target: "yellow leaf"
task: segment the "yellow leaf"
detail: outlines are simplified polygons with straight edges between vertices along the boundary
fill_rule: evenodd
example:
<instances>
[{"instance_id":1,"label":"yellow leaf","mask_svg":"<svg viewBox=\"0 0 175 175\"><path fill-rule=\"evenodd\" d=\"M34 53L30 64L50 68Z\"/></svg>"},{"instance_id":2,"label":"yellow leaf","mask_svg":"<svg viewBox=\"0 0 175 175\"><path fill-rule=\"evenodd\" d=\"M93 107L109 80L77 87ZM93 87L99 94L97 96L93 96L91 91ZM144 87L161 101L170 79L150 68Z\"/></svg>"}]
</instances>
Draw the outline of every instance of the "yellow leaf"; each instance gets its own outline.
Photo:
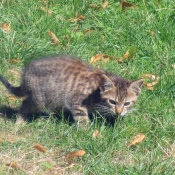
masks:
<instances>
[{"instance_id":1,"label":"yellow leaf","mask_svg":"<svg viewBox=\"0 0 175 175\"><path fill-rule=\"evenodd\" d=\"M145 139L145 135L143 134L139 134L135 136L130 142L129 146L133 146L141 142Z\"/></svg>"},{"instance_id":2,"label":"yellow leaf","mask_svg":"<svg viewBox=\"0 0 175 175\"><path fill-rule=\"evenodd\" d=\"M12 163L8 163L5 165L14 169L20 169L20 167L15 163L17 162L10 162Z\"/></svg>"},{"instance_id":3,"label":"yellow leaf","mask_svg":"<svg viewBox=\"0 0 175 175\"><path fill-rule=\"evenodd\" d=\"M49 31L48 32L49 37L50 36L56 46L57 45L59 44L59 40L53 32Z\"/></svg>"},{"instance_id":4,"label":"yellow leaf","mask_svg":"<svg viewBox=\"0 0 175 175\"><path fill-rule=\"evenodd\" d=\"M45 148L41 145L39 144L37 144L33 146L33 148L41 152L45 153L46 152Z\"/></svg>"},{"instance_id":5,"label":"yellow leaf","mask_svg":"<svg viewBox=\"0 0 175 175\"><path fill-rule=\"evenodd\" d=\"M17 58L15 58L11 60L8 62L13 63L18 63L22 61Z\"/></svg>"},{"instance_id":6,"label":"yellow leaf","mask_svg":"<svg viewBox=\"0 0 175 175\"><path fill-rule=\"evenodd\" d=\"M11 26L5 23L2 23L1 26L2 30L6 33L8 33L12 31L11 27L9 27Z\"/></svg>"},{"instance_id":7,"label":"yellow leaf","mask_svg":"<svg viewBox=\"0 0 175 175\"><path fill-rule=\"evenodd\" d=\"M75 151L68 154L66 158L69 164L71 164L71 159L74 157L81 157L85 155L87 153L83 150L77 150L79 151Z\"/></svg>"}]
</instances>

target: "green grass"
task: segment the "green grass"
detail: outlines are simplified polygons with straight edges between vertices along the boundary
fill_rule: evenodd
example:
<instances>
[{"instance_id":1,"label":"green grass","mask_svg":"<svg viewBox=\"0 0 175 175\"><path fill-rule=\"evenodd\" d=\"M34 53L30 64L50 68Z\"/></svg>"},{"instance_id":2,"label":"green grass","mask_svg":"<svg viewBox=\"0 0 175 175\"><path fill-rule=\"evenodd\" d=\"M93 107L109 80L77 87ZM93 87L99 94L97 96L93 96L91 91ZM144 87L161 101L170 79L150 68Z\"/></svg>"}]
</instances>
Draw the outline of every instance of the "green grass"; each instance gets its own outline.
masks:
<instances>
[{"instance_id":1,"label":"green grass","mask_svg":"<svg viewBox=\"0 0 175 175\"><path fill-rule=\"evenodd\" d=\"M45 55L60 54L66 54L76 56L89 62L91 57L96 54L102 53L121 58L132 46L136 46L137 50L135 60L122 63L112 60L100 67L106 69L128 79L137 79L143 74L147 73L154 74L160 77L158 84L155 86L153 91L143 88L142 92L136 105L134 111L123 120L116 123L113 128L103 122L95 120L87 131L77 129L75 125L69 126L67 122L62 119L58 121L50 116L48 120L41 118L29 123L25 126L17 127L14 124L15 112L10 120L4 113L3 108L7 107L6 113L10 113L10 109L17 109L20 105L20 100L11 100L7 97L10 96L1 83L0 86L0 109L1 114L0 123L0 156L0 174L72 174L80 174L97 175L101 174L138 175L148 174L153 175L175 175L175 120L174 116L175 110L174 106L175 98L174 86L172 86L175 82L175 69L172 68L172 64L175 64L175 36L174 32L175 22L174 0L160 1L160 6L157 5L157 1L131 0L127 2L138 5L138 9L126 9L125 13L121 9L119 1L109 1L109 7L101 10L89 8L90 4L102 5L104 1L98 0L81 1L77 0L72 1L70 0L43 0L39 1L31 0L15 0L7 1L3 0L0 4L0 24L5 23L11 26L12 31L6 33L0 30L0 73L9 79L16 87L20 82L20 78L19 73L24 65L31 60ZM65 159L68 154L79 149L85 150L86 154L82 157L74 157L70 166ZM128 147L130 140L139 133L143 133L147 137L142 142L132 147ZM54 32L60 41L59 45L55 45L48 35L48 31ZM37 143L42 145L46 148L46 153L41 153L31 147ZM77 23L70 20L75 18L77 13L87 18ZM16 162L21 170L16 170L5 165L11 162ZM103 137L96 138L92 138L92 134L97 128ZM17 63L10 63L15 57L21 61ZM41 9L43 7L51 11L51 15Z\"/></svg>"}]
</instances>

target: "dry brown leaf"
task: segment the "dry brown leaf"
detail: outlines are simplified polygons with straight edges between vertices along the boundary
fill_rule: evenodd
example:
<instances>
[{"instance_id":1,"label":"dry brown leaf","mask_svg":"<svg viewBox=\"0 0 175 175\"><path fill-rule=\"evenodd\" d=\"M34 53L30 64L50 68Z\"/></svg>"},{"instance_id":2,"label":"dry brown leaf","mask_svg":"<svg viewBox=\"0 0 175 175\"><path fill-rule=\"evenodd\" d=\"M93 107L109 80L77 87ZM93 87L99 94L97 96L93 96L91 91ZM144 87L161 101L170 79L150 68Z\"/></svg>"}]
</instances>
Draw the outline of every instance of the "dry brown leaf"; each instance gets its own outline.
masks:
<instances>
[{"instance_id":1,"label":"dry brown leaf","mask_svg":"<svg viewBox=\"0 0 175 175\"><path fill-rule=\"evenodd\" d=\"M146 80L146 79L149 80L153 80L153 82L149 83L145 82L144 84L147 89L150 90L154 90L154 89L153 85L154 86L157 84L160 77L154 74L151 74L147 73L149 74L144 74L140 77L143 78Z\"/></svg>"},{"instance_id":2,"label":"dry brown leaf","mask_svg":"<svg viewBox=\"0 0 175 175\"><path fill-rule=\"evenodd\" d=\"M77 14L77 17L82 20L86 20L86 17L82 15Z\"/></svg>"},{"instance_id":3,"label":"dry brown leaf","mask_svg":"<svg viewBox=\"0 0 175 175\"><path fill-rule=\"evenodd\" d=\"M139 134L137 135L131 140L129 145L130 147L135 145L141 142L145 139L145 135L143 134Z\"/></svg>"},{"instance_id":4,"label":"dry brown leaf","mask_svg":"<svg viewBox=\"0 0 175 175\"><path fill-rule=\"evenodd\" d=\"M0 142L4 142L3 141L0 137Z\"/></svg>"},{"instance_id":5,"label":"dry brown leaf","mask_svg":"<svg viewBox=\"0 0 175 175\"><path fill-rule=\"evenodd\" d=\"M103 8L108 7L109 3L110 2L105 1L107 2L104 2L102 6Z\"/></svg>"},{"instance_id":6,"label":"dry brown leaf","mask_svg":"<svg viewBox=\"0 0 175 175\"><path fill-rule=\"evenodd\" d=\"M59 40L53 32L49 31L48 32L49 37L50 36L56 46L57 45L59 44Z\"/></svg>"},{"instance_id":7,"label":"dry brown leaf","mask_svg":"<svg viewBox=\"0 0 175 175\"><path fill-rule=\"evenodd\" d=\"M39 144L37 144L33 146L33 148L41 152L45 153L46 152L45 148L41 145Z\"/></svg>"},{"instance_id":8,"label":"dry brown leaf","mask_svg":"<svg viewBox=\"0 0 175 175\"><path fill-rule=\"evenodd\" d=\"M20 169L20 167L15 163L17 162L10 162L12 163L8 163L5 165L14 169Z\"/></svg>"},{"instance_id":9,"label":"dry brown leaf","mask_svg":"<svg viewBox=\"0 0 175 175\"><path fill-rule=\"evenodd\" d=\"M146 83L144 84L147 89L150 90L154 90L154 87L152 87L158 83L158 81L157 81L150 83Z\"/></svg>"},{"instance_id":10,"label":"dry brown leaf","mask_svg":"<svg viewBox=\"0 0 175 175\"><path fill-rule=\"evenodd\" d=\"M12 31L11 27L9 27L11 26L5 23L2 23L1 26L2 30L6 33L8 33Z\"/></svg>"},{"instance_id":11,"label":"dry brown leaf","mask_svg":"<svg viewBox=\"0 0 175 175\"><path fill-rule=\"evenodd\" d=\"M103 64L108 62L110 60L108 59L113 60L114 60L118 62L124 62L124 60L125 59L121 58L110 56L106 54L98 54L94 55L92 58L91 56L90 63L91 64L96 64L96 63L101 61L102 63Z\"/></svg>"},{"instance_id":12,"label":"dry brown leaf","mask_svg":"<svg viewBox=\"0 0 175 175\"><path fill-rule=\"evenodd\" d=\"M127 51L124 55L123 57L126 59L129 59L129 54L130 56L129 51Z\"/></svg>"},{"instance_id":13,"label":"dry brown leaf","mask_svg":"<svg viewBox=\"0 0 175 175\"><path fill-rule=\"evenodd\" d=\"M78 14L75 15L77 16L73 18L72 17L71 22L79 22L87 19L86 18L86 17L82 15Z\"/></svg>"},{"instance_id":14,"label":"dry brown leaf","mask_svg":"<svg viewBox=\"0 0 175 175\"><path fill-rule=\"evenodd\" d=\"M22 61L17 58L13 58L13 59L8 62L11 63L18 63Z\"/></svg>"},{"instance_id":15,"label":"dry brown leaf","mask_svg":"<svg viewBox=\"0 0 175 175\"><path fill-rule=\"evenodd\" d=\"M156 74L152 74L146 73L148 74L143 74L141 77L141 78L155 80L159 80L159 76L155 75Z\"/></svg>"},{"instance_id":16,"label":"dry brown leaf","mask_svg":"<svg viewBox=\"0 0 175 175\"><path fill-rule=\"evenodd\" d=\"M68 154L66 158L69 164L73 163L72 162L71 159L74 157L81 157L85 155L87 153L83 150L77 150L79 151L75 151Z\"/></svg>"},{"instance_id":17,"label":"dry brown leaf","mask_svg":"<svg viewBox=\"0 0 175 175\"><path fill-rule=\"evenodd\" d=\"M134 46L131 46L129 50L124 54L123 58L127 60L128 61L129 60L133 60L136 54L136 46L132 45Z\"/></svg>"},{"instance_id":18,"label":"dry brown leaf","mask_svg":"<svg viewBox=\"0 0 175 175\"><path fill-rule=\"evenodd\" d=\"M134 5L123 0L121 0L121 5L122 11L125 11L126 6L127 7L131 8L135 8L139 6L135 5Z\"/></svg>"},{"instance_id":19,"label":"dry brown leaf","mask_svg":"<svg viewBox=\"0 0 175 175\"><path fill-rule=\"evenodd\" d=\"M93 138L96 138L99 134L100 132L97 130L95 130L92 135Z\"/></svg>"},{"instance_id":20,"label":"dry brown leaf","mask_svg":"<svg viewBox=\"0 0 175 175\"><path fill-rule=\"evenodd\" d=\"M91 56L90 64L94 64L101 60L102 61L105 63L107 63L110 57L111 56L109 56L106 54L98 54L94 55L92 58Z\"/></svg>"},{"instance_id":21,"label":"dry brown leaf","mask_svg":"<svg viewBox=\"0 0 175 175\"><path fill-rule=\"evenodd\" d=\"M92 135L93 138L102 137L102 136L98 130L95 130Z\"/></svg>"}]
</instances>

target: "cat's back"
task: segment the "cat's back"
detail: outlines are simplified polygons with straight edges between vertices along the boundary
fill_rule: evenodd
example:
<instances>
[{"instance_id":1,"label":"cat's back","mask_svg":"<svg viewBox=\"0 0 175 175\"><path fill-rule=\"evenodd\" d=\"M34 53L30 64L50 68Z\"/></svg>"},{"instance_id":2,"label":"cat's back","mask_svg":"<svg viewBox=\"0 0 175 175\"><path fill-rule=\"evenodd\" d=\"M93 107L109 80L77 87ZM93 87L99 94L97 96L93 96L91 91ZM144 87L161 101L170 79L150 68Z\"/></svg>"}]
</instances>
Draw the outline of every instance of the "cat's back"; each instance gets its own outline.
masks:
<instances>
[{"instance_id":1,"label":"cat's back","mask_svg":"<svg viewBox=\"0 0 175 175\"><path fill-rule=\"evenodd\" d=\"M67 56L54 56L56 57L51 57L38 59L30 62L25 68L24 70L24 74L30 73L35 73L37 74L47 72L47 73L56 72L63 72L67 74L68 73L71 71L71 73L73 73L72 71L77 72L75 71L84 72L91 72L95 70L90 66L90 65L79 59Z\"/></svg>"}]
</instances>

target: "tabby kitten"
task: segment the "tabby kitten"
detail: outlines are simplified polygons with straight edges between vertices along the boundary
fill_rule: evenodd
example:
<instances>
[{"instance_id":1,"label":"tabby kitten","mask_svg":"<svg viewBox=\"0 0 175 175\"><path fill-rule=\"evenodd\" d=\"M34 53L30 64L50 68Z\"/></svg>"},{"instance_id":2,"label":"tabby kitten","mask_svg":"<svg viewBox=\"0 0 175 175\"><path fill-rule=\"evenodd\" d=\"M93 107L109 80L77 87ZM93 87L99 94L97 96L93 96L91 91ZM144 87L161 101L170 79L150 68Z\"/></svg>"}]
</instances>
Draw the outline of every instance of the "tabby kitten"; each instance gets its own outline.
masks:
<instances>
[{"instance_id":1,"label":"tabby kitten","mask_svg":"<svg viewBox=\"0 0 175 175\"><path fill-rule=\"evenodd\" d=\"M25 67L23 71L21 84L18 88L13 86L0 74L0 79L9 91L11 93L19 97L25 97L19 110L16 124L19 124L27 120L28 113L43 112L52 112L57 111L63 108L72 113L75 122L85 125L89 123L89 119L88 114L98 111L102 116L119 114L122 116L126 114L136 101L141 89L144 79L133 81L126 80L112 73L105 71L93 68L88 64L78 59L65 56L56 57L45 58L32 61Z\"/></svg>"}]
</instances>

